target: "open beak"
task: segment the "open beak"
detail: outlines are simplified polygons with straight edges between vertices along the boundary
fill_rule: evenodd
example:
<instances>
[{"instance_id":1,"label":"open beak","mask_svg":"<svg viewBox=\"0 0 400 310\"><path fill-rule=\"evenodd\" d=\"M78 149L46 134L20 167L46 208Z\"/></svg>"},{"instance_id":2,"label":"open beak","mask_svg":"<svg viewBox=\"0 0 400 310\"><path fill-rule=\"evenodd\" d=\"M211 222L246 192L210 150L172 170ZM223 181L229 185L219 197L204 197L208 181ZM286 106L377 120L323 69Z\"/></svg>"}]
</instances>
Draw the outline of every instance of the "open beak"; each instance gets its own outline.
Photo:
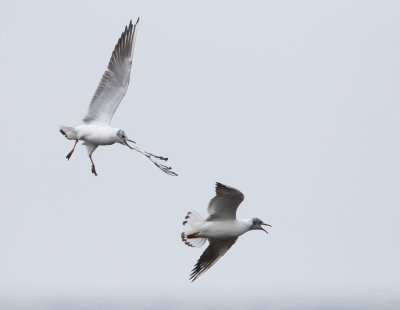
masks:
<instances>
[{"instance_id":1,"label":"open beak","mask_svg":"<svg viewBox=\"0 0 400 310\"><path fill-rule=\"evenodd\" d=\"M268 231L261 227L260 226L259 230L263 230L264 231L268 234Z\"/></svg>"},{"instance_id":2,"label":"open beak","mask_svg":"<svg viewBox=\"0 0 400 310\"><path fill-rule=\"evenodd\" d=\"M125 143L130 149L134 149L128 144L128 141L133 143L136 144L133 140L125 139L124 140Z\"/></svg>"},{"instance_id":3,"label":"open beak","mask_svg":"<svg viewBox=\"0 0 400 310\"><path fill-rule=\"evenodd\" d=\"M273 227L269 224L263 223L260 225L264 225L266 226ZM262 230L266 232L268 235L268 231L261 227L260 226L260 230Z\"/></svg>"}]
</instances>

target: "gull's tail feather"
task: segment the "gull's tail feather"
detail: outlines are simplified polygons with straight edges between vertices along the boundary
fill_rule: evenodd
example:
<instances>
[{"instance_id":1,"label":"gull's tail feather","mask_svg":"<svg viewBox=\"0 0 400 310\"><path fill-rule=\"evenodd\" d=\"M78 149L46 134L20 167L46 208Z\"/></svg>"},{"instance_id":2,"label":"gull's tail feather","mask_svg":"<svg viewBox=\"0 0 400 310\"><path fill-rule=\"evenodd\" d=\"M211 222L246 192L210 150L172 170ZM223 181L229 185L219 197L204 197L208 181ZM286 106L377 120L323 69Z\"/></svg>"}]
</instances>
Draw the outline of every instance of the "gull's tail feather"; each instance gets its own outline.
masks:
<instances>
[{"instance_id":1,"label":"gull's tail feather","mask_svg":"<svg viewBox=\"0 0 400 310\"><path fill-rule=\"evenodd\" d=\"M183 222L183 226L187 227L186 231L181 233L181 238L183 243L184 242L187 246L194 247L202 247L207 239L205 238L197 238L196 236L198 233L196 227L197 229L198 224L200 224L205 220L201 215L194 211L191 211L187 213Z\"/></svg>"},{"instance_id":2,"label":"gull's tail feather","mask_svg":"<svg viewBox=\"0 0 400 310\"><path fill-rule=\"evenodd\" d=\"M77 140L78 138L77 133L74 127L63 126L59 126L59 130L67 139L72 140Z\"/></svg>"},{"instance_id":3,"label":"gull's tail feather","mask_svg":"<svg viewBox=\"0 0 400 310\"><path fill-rule=\"evenodd\" d=\"M178 174L171 170L173 168L162 164L161 163L157 161L157 159L160 160L166 161L169 159L164 157L154 155L154 154L149 153L141 149L135 145L131 146L132 145L128 145L130 148L131 149L135 150L147 157L153 164L167 174L173 176L177 176Z\"/></svg>"}]
</instances>

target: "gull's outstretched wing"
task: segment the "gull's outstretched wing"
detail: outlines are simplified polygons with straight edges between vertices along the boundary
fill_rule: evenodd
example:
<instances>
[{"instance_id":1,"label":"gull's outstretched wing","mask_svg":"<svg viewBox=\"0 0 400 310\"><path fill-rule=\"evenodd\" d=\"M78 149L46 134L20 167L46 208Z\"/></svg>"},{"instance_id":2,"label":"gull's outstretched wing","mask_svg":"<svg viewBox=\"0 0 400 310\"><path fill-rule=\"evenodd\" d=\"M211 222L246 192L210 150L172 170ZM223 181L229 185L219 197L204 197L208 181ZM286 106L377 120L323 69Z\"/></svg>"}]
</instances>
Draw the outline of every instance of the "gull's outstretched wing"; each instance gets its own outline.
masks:
<instances>
[{"instance_id":1,"label":"gull's outstretched wing","mask_svg":"<svg viewBox=\"0 0 400 310\"><path fill-rule=\"evenodd\" d=\"M221 220L225 219L229 220L236 219L236 211L241 202L244 200L244 195L240 191L236 189L222 184L217 182L216 185L216 196L213 198L211 200L208 207L208 212L210 215L206 220L211 221L217 219Z\"/></svg>"},{"instance_id":2,"label":"gull's outstretched wing","mask_svg":"<svg viewBox=\"0 0 400 310\"><path fill-rule=\"evenodd\" d=\"M197 262L191 273L190 278L192 282L214 265L231 247L236 241L238 237L226 239L209 239L209 245L203 253Z\"/></svg>"},{"instance_id":3,"label":"gull's outstretched wing","mask_svg":"<svg viewBox=\"0 0 400 310\"><path fill-rule=\"evenodd\" d=\"M107 68L101 80L89 106L88 111L84 119L83 118L84 123L90 123L109 124L116 110L124 96L129 85L133 52L137 26L139 21L139 17L134 26L131 21L122 34L115 47Z\"/></svg>"}]
</instances>

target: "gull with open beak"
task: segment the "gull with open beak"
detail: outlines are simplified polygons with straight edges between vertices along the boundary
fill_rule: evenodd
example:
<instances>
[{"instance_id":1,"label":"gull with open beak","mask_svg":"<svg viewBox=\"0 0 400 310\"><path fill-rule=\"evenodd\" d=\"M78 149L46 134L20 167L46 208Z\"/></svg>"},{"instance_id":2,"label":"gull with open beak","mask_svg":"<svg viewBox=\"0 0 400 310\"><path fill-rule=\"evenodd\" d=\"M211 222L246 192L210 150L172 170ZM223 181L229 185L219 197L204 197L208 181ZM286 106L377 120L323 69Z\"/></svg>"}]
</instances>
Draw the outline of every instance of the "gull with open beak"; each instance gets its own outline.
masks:
<instances>
[{"instance_id":1,"label":"gull with open beak","mask_svg":"<svg viewBox=\"0 0 400 310\"><path fill-rule=\"evenodd\" d=\"M171 170L171 168L160 163L160 161L167 161L168 158L158 156L142 150L135 145L129 145L128 142L135 143L127 137L124 131L118 128L114 128L109 125L114 114L125 94L129 85L132 61L136 33L139 17L134 25L131 21L122 34L115 47L107 68L101 80L89 106L88 111L83 120L83 124L75 127L60 126L60 131L67 139L76 141L73 148L66 157L69 160L72 155L79 140L83 141L87 148L88 154L92 164L92 173L97 175L96 169L92 158L92 154L99 145L111 145L115 143L119 143L127 146L131 149L139 152L145 156L164 172L169 175L176 176L177 174Z\"/></svg>"},{"instance_id":2,"label":"gull with open beak","mask_svg":"<svg viewBox=\"0 0 400 310\"><path fill-rule=\"evenodd\" d=\"M205 219L195 211L189 211L183 222L186 231L181 233L182 242L191 247L202 247L207 240L210 243L197 262L190 275L190 280L194 281L216 263L230 248L237 240L239 236L251 230L262 230L268 233L261 225L272 226L257 218L247 219L237 219L236 214L237 208L244 199L244 195L239 190L216 182L216 196L212 198L208 206L209 217Z\"/></svg>"}]
</instances>

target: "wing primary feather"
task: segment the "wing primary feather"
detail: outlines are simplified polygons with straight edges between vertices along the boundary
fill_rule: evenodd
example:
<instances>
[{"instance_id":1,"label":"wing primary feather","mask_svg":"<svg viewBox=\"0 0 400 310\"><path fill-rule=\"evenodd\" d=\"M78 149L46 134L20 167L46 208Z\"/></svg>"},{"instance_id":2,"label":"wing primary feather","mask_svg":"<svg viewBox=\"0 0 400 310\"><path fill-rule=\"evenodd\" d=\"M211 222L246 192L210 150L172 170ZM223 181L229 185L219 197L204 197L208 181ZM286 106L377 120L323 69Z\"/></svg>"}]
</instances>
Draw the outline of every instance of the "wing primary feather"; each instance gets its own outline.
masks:
<instances>
[{"instance_id":1,"label":"wing primary feather","mask_svg":"<svg viewBox=\"0 0 400 310\"><path fill-rule=\"evenodd\" d=\"M235 237L236 238L224 239L220 240L216 239L209 239L209 245L200 257L193 269L191 273L189 278L193 283L198 277L204 273L214 265L231 247L237 240L239 238Z\"/></svg>"},{"instance_id":2,"label":"wing primary feather","mask_svg":"<svg viewBox=\"0 0 400 310\"><path fill-rule=\"evenodd\" d=\"M114 114L125 94L129 85L133 52L137 26L139 21L139 17L137 21L134 25L130 20L129 26L125 26L125 29L115 46L107 67L98 86L89 106L88 111L84 119L83 118L84 123L92 123L92 122L109 124Z\"/></svg>"}]
</instances>

